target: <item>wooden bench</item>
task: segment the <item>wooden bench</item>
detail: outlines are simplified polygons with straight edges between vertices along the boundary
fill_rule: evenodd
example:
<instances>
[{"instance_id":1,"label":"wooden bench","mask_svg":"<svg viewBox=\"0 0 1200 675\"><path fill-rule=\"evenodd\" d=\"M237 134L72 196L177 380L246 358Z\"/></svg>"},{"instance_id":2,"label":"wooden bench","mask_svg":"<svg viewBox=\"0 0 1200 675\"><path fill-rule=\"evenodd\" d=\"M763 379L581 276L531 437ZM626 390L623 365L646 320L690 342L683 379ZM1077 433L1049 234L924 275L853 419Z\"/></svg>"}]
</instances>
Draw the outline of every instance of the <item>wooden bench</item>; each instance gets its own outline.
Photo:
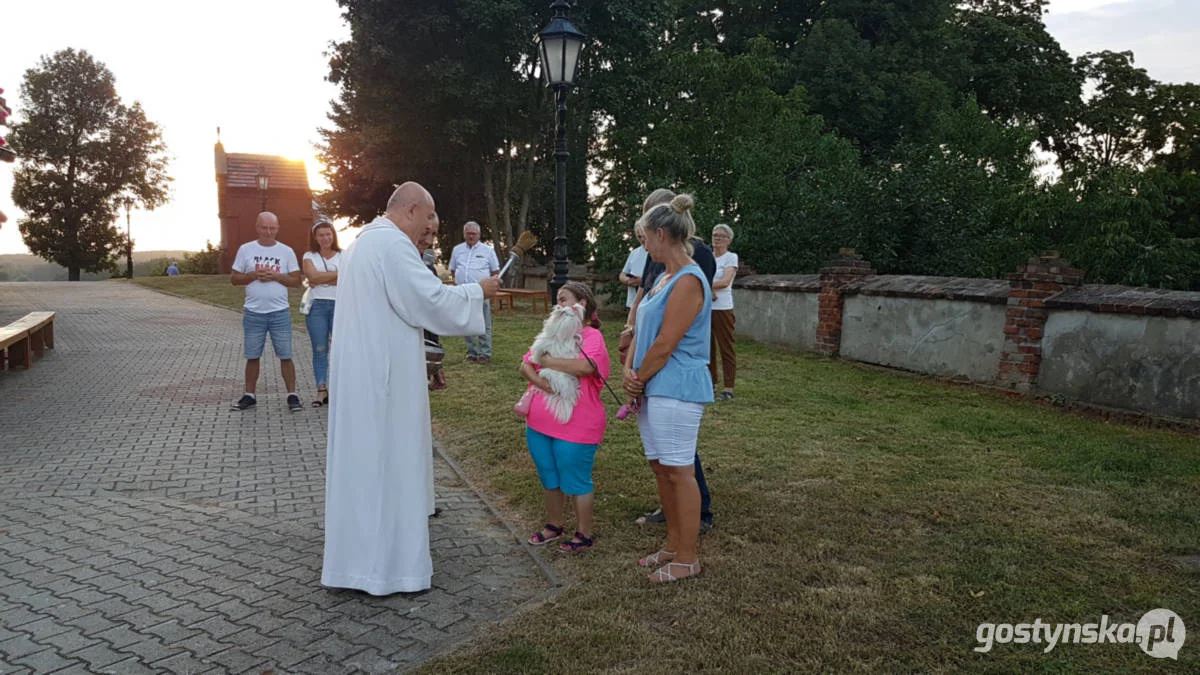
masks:
<instances>
[{"instance_id":1,"label":"wooden bench","mask_svg":"<svg viewBox=\"0 0 1200 675\"><path fill-rule=\"evenodd\" d=\"M11 369L18 363L27 369L32 367L33 358L42 356L46 348L54 348L54 312L32 312L6 326L0 327L0 370Z\"/></svg>"},{"instance_id":2,"label":"wooden bench","mask_svg":"<svg viewBox=\"0 0 1200 675\"><path fill-rule=\"evenodd\" d=\"M491 299L492 309L494 313L508 313L512 311L513 307L513 296L508 290L502 290L493 295Z\"/></svg>"},{"instance_id":3,"label":"wooden bench","mask_svg":"<svg viewBox=\"0 0 1200 675\"><path fill-rule=\"evenodd\" d=\"M502 292L509 294L509 304L512 308L515 298L529 298L531 305L531 310L536 313L539 300L542 304L544 313L548 313L550 303L548 290L509 288Z\"/></svg>"}]
</instances>

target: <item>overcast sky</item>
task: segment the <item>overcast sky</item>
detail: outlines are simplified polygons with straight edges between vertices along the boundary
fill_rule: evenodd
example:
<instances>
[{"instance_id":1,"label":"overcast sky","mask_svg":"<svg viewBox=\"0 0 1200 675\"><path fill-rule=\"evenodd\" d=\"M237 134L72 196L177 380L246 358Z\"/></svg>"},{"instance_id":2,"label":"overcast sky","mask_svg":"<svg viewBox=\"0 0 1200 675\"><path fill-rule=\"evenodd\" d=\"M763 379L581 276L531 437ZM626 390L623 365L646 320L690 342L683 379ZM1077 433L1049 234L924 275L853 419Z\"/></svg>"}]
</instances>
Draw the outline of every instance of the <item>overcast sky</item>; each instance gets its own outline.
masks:
<instances>
[{"instance_id":1,"label":"overcast sky","mask_svg":"<svg viewBox=\"0 0 1200 675\"><path fill-rule=\"evenodd\" d=\"M139 0L28 0L4 2L0 86L19 119L22 102L18 90L25 70L36 65L40 57L67 47L85 49L115 72L118 92L126 101L140 100L150 119L161 125L172 158L173 202L152 213L133 212L132 233L138 250L201 249L206 240L220 241L212 150L218 125L227 151L276 154L307 161L312 188L324 187L313 158L313 147L336 89L323 80L328 71L326 52L330 41L345 39L348 33L335 0L208 0L204 3ZM1200 82L1200 0L1052 0L1046 22L1050 31L1072 56L1103 49L1134 51L1137 64L1160 82ZM0 253L27 252L16 227L17 211L11 203L12 165L0 163L0 207L10 218L0 231Z\"/></svg>"}]
</instances>

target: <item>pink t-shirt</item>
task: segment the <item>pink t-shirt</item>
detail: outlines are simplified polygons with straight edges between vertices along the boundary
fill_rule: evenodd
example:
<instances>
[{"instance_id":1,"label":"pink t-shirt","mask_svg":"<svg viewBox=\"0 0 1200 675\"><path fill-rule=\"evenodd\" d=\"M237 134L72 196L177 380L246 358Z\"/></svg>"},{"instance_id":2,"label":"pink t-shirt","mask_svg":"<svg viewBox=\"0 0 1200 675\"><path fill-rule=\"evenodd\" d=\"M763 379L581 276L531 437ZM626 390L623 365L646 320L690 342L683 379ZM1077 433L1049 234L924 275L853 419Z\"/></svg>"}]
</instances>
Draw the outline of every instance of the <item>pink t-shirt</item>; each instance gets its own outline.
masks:
<instances>
[{"instance_id":1,"label":"pink t-shirt","mask_svg":"<svg viewBox=\"0 0 1200 675\"><path fill-rule=\"evenodd\" d=\"M582 350L596 364L597 372L580 379L580 397L567 424L560 423L545 405L545 393L535 388L526 423L530 428L553 438L580 444L598 444L602 441L606 425L606 409L601 398L603 380L608 378L610 371L610 359L603 336L599 330L588 326L583 329ZM523 359L530 363L531 353L527 352ZM532 364L536 370L540 370L540 366Z\"/></svg>"}]
</instances>

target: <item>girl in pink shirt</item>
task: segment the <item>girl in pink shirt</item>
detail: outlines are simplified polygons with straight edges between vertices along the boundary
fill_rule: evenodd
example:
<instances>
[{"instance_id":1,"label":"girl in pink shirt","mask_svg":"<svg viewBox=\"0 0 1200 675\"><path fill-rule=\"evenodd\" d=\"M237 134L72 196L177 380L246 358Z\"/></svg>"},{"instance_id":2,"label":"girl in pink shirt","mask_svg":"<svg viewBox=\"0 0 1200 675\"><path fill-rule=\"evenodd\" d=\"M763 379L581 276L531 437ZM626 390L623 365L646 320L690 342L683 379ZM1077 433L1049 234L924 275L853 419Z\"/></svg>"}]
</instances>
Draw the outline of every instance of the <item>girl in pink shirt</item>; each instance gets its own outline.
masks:
<instances>
[{"instance_id":1,"label":"girl in pink shirt","mask_svg":"<svg viewBox=\"0 0 1200 675\"><path fill-rule=\"evenodd\" d=\"M591 324L583 329L581 355L575 359L543 357L541 366L530 363L531 353L526 353L521 366L521 373L535 389L527 420L527 444L545 492L545 526L527 540L532 545L544 545L563 536L564 510L567 494L573 496L578 520L576 532L571 540L560 544L560 550L572 552L585 550L593 546L592 528L594 507L592 472L595 454L603 437L606 425L606 410L600 395L610 370L610 361L596 312L597 306L590 287L578 282L568 282L559 290L557 299L560 306L583 305L585 317L591 317ZM544 393L552 393L551 385L539 373L542 366L577 376L580 382L579 398L567 423L560 423L546 406Z\"/></svg>"}]
</instances>

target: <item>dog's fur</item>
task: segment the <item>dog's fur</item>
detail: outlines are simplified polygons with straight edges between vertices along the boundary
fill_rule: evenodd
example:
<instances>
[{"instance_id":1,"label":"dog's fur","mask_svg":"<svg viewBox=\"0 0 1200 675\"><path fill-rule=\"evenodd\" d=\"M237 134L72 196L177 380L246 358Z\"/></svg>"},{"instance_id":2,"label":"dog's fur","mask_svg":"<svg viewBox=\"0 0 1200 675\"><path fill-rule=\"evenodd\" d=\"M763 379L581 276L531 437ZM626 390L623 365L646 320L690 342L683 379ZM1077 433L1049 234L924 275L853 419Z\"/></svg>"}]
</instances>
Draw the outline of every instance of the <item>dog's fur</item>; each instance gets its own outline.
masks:
<instances>
[{"instance_id":1,"label":"dog's fur","mask_svg":"<svg viewBox=\"0 0 1200 675\"><path fill-rule=\"evenodd\" d=\"M540 366L540 358L545 355L556 358L578 358L581 352L584 308L578 304L567 307L555 307L545 321L542 330L536 337L531 348L531 360ZM560 423L568 423L579 397L579 378L550 368L542 368L539 374L550 383L555 393L545 395L547 406Z\"/></svg>"}]
</instances>

